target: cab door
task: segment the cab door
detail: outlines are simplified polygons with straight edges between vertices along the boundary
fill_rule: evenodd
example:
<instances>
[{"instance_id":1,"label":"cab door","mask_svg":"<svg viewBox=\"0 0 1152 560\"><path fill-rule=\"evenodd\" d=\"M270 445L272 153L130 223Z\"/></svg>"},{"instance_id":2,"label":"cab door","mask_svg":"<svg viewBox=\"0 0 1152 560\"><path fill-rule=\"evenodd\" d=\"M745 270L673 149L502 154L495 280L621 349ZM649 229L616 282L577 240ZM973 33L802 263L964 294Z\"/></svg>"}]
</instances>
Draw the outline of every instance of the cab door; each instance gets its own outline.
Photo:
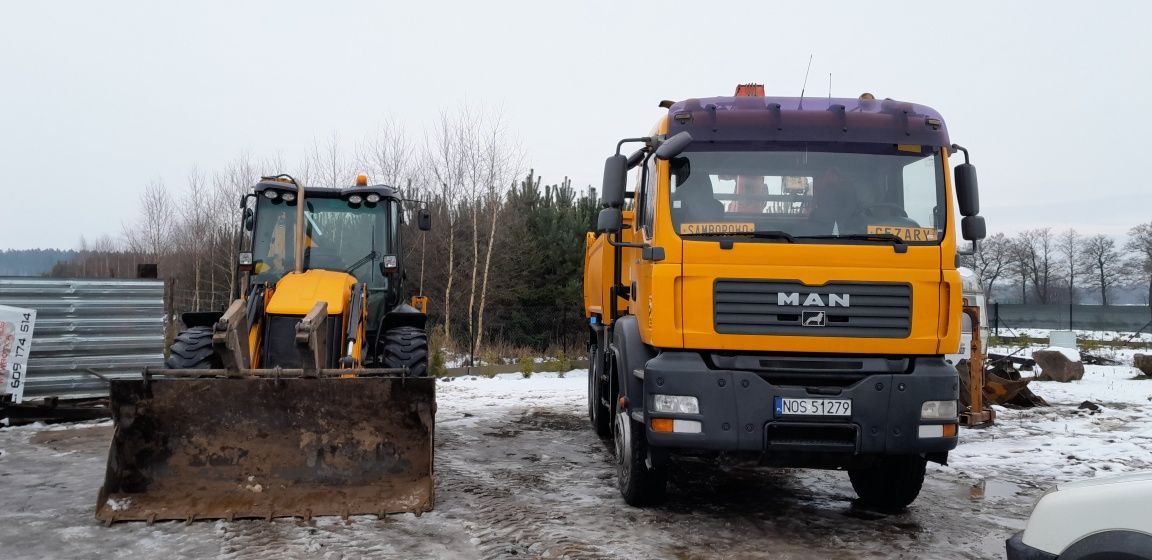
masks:
<instances>
[{"instance_id":1,"label":"cab door","mask_svg":"<svg viewBox=\"0 0 1152 560\"><path fill-rule=\"evenodd\" d=\"M627 259L624 264L629 268L632 280L631 291L631 313L636 316L642 339L649 342L652 340L652 331L655 325L654 304L652 289L654 261L644 259L640 250L626 251ZM636 215L633 237L633 242L651 245L653 241L653 229L657 195L656 182L656 159L650 155L642 165L637 183L634 205Z\"/></svg>"}]
</instances>

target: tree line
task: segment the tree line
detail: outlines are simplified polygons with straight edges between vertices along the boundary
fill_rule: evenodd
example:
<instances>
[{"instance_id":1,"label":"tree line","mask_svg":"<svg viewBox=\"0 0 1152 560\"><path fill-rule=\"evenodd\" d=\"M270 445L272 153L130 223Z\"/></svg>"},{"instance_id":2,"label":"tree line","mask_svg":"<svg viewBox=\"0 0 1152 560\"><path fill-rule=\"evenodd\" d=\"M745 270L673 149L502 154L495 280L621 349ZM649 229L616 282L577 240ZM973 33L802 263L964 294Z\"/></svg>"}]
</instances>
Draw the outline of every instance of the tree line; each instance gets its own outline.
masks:
<instances>
[{"instance_id":1,"label":"tree line","mask_svg":"<svg viewBox=\"0 0 1152 560\"><path fill-rule=\"evenodd\" d=\"M317 142L298 163L243 154L216 170L193 169L178 188L157 180L142 188L137 215L124 225L121 235L81 240L76 255L53 266L51 276L134 276L137 263L157 263L160 277L171 282L175 312L224 309L230 298L241 226L240 199L261 176L287 172L308 187L345 188L354 184L357 174L367 174L371 183L396 186L405 198L418 201L432 213L433 229L427 233L416 228L411 214L418 204L406 205L403 255L409 292L430 296L429 315L445 345L480 356L531 349L575 352L581 345L583 319L581 281L585 232L593 227L598 206L593 189L576 189L567 178L548 183L524 163L523 153L498 113L466 107L444 113L418 137L394 123L384 123L373 133L352 143L333 135Z\"/></svg>"},{"instance_id":2,"label":"tree line","mask_svg":"<svg viewBox=\"0 0 1152 560\"><path fill-rule=\"evenodd\" d=\"M974 254L963 257L962 262L978 274L987 293L1008 295L999 299L1005 303L1077 303L1090 302L1108 305L1113 303L1116 292L1121 288L1138 289L1145 305L1152 301L1152 222L1132 226L1122 241L1103 234L1084 235L1073 229L1057 231L1050 227L1029 229L1010 236L1003 233L996 233L981 242Z\"/></svg>"},{"instance_id":3,"label":"tree line","mask_svg":"<svg viewBox=\"0 0 1152 560\"><path fill-rule=\"evenodd\" d=\"M72 258L76 255L76 251L56 249L5 249L0 252L0 276L38 276L50 272L53 266L58 262Z\"/></svg>"},{"instance_id":4,"label":"tree line","mask_svg":"<svg viewBox=\"0 0 1152 560\"><path fill-rule=\"evenodd\" d=\"M354 184L356 174L367 174L371 182L396 186L405 197L423 202L433 215L434 229L424 233L408 223L402 226L408 287L430 297L430 316L446 344L481 355L490 350L508 355L505 346L543 350L552 344L578 349L583 331L581 286L585 232L594 226L598 206L593 188L576 189L566 177L549 183L532 171L500 114L465 106L453 112L443 112L426 128L415 133L387 121L365 137L348 141L334 134L315 142L298 162L242 154L211 171L194 167L177 187L159 179L142 187L137 215L125 223L121 234L80 239L78 249L52 267L51 276L133 277L139 263L157 263L160 276L171 282L175 311L223 310L231 296L241 224L239 202L261 176L287 172L310 187L342 188ZM1059 303L1093 300L1108 304L1120 287L1143 286L1147 300L1152 298L1152 222L1132 227L1125 239L1038 227L1011 236L997 232L962 262L977 271L988 294L1009 294L1002 302Z\"/></svg>"}]
</instances>

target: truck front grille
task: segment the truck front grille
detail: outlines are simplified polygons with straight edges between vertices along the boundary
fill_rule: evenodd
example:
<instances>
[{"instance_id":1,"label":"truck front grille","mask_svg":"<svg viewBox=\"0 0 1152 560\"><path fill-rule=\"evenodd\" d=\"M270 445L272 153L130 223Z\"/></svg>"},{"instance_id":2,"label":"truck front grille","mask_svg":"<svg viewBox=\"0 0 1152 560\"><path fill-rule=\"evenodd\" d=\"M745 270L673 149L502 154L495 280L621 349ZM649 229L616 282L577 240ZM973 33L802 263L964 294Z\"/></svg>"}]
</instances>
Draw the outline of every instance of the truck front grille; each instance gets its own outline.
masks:
<instances>
[{"instance_id":1,"label":"truck front grille","mask_svg":"<svg viewBox=\"0 0 1152 560\"><path fill-rule=\"evenodd\" d=\"M736 334L878 338L905 338L911 333L911 288L910 284L833 282L822 286L810 286L794 281L748 280L716 280L714 287L714 326L717 333Z\"/></svg>"}]
</instances>

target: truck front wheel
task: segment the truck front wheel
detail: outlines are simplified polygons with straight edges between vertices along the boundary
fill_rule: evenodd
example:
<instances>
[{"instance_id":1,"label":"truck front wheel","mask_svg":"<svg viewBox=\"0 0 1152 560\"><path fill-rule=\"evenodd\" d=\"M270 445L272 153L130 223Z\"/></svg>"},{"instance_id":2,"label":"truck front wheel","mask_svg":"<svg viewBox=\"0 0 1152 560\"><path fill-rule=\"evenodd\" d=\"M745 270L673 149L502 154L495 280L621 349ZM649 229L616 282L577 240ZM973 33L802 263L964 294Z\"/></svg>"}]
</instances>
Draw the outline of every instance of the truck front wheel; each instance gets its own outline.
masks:
<instances>
[{"instance_id":1,"label":"truck front wheel","mask_svg":"<svg viewBox=\"0 0 1152 560\"><path fill-rule=\"evenodd\" d=\"M663 501L666 492L667 476L664 468L649 466L648 451L644 425L631 419L626 411L622 411L617 414L615 425L615 446L618 475L618 485L625 502L631 506L640 507L657 504Z\"/></svg>"},{"instance_id":2,"label":"truck front wheel","mask_svg":"<svg viewBox=\"0 0 1152 560\"><path fill-rule=\"evenodd\" d=\"M849 476L853 487L862 502L886 510L899 510L911 504L919 494L925 477L926 459L918 455L896 455L880 457L874 464L866 468L849 469Z\"/></svg>"}]
</instances>

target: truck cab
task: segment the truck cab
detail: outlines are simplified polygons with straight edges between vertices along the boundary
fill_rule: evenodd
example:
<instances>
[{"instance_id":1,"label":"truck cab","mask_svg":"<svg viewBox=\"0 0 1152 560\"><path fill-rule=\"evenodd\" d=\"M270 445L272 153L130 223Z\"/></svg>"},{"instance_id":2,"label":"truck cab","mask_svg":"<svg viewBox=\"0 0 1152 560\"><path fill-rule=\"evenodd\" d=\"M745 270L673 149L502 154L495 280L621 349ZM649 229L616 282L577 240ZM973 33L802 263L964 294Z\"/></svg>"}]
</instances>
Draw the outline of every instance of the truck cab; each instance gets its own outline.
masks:
<instances>
[{"instance_id":1,"label":"truck cab","mask_svg":"<svg viewBox=\"0 0 1152 560\"><path fill-rule=\"evenodd\" d=\"M589 413L597 432L616 441L620 491L628 502L638 506L660 500L669 461L682 454L753 459L766 465L847 469L860 498L880 507L904 507L918 495L927 460L943 462L956 443L958 378L945 356L959 350L962 282L956 266L958 240L983 238L973 166L961 163L953 180L948 159L964 149L950 143L942 116L926 106L863 95L856 99L767 97L742 87L738 95L661 103L668 110L648 136L623 140L606 163L599 231L588 234L585 279L590 354ZM625 192L625 174L635 173L635 189ZM627 143L641 144L629 157L619 151Z\"/></svg>"}]
</instances>

